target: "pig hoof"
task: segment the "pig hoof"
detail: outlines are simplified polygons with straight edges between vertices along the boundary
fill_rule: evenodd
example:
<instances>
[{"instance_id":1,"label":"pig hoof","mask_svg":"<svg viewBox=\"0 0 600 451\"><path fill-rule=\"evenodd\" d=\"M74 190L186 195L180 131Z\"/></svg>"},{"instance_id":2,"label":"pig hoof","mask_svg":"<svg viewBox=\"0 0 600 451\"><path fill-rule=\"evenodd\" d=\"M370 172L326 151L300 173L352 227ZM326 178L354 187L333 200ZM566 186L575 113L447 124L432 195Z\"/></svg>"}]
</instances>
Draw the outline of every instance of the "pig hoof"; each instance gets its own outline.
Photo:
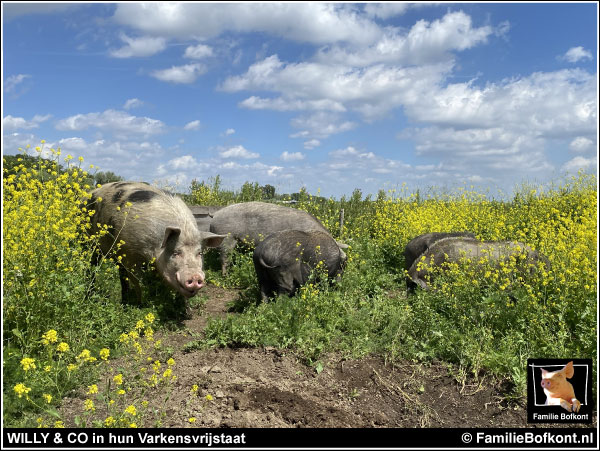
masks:
<instances>
[{"instance_id":1,"label":"pig hoof","mask_svg":"<svg viewBox=\"0 0 600 451\"><path fill-rule=\"evenodd\" d=\"M576 398L573 398L572 401L572 411L575 412L579 412L581 404Z\"/></svg>"}]
</instances>

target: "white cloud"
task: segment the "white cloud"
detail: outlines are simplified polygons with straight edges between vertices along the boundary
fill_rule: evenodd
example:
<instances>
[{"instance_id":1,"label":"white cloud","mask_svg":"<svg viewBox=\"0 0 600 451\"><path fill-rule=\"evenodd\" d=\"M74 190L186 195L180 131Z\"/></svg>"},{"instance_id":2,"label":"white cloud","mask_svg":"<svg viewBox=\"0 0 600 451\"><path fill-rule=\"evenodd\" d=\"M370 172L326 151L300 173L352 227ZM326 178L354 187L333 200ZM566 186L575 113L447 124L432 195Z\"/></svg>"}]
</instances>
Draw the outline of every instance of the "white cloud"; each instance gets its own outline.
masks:
<instances>
[{"instance_id":1,"label":"white cloud","mask_svg":"<svg viewBox=\"0 0 600 451\"><path fill-rule=\"evenodd\" d=\"M109 55L113 57L120 58L143 57L151 56L162 51L166 48L166 40L161 37L148 37L148 36L137 38L131 38L121 32L120 39L127 44L119 49L109 51Z\"/></svg>"},{"instance_id":2,"label":"white cloud","mask_svg":"<svg viewBox=\"0 0 600 451\"><path fill-rule=\"evenodd\" d=\"M170 160L167 164L170 168L175 170L184 169L188 169L198 165L198 161L194 157L190 155L187 155Z\"/></svg>"},{"instance_id":3,"label":"white cloud","mask_svg":"<svg viewBox=\"0 0 600 451\"><path fill-rule=\"evenodd\" d=\"M229 136L235 133L235 129L231 128L230 128L226 130L225 133L226 136Z\"/></svg>"},{"instance_id":4,"label":"white cloud","mask_svg":"<svg viewBox=\"0 0 600 451\"><path fill-rule=\"evenodd\" d=\"M325 138L333 134L336 134L351 130L356 127L356 124L350 121L342 121L338 115L334 114L327 114L323 112L318 112L307 116L303 116L292 119L291 124L294 128L303 129L298 133L291 135L291 137L307 137L312 136L318 138ZM312 143L316 141L313 137Z\"/></svg>"},{"instance_id":5,"label":"white cloud","mask_svg":"<svg viewBox=\"0 0 600 451\"><path fill-rule=\"evenodd\" d=\"M16 74L18 75L13 75L6 78L4 82L4 90L6 93L10 93L14 92L19 84L23 83L27 78L31 78L31 75L27 74Z\"/></svg>"},{"instance_id":6,"label":"white cloud","mask_svg":"<svg viewBox=\"0 0 600 451\"><path fill-rule=\"evenodd\" d=\"M7 131L23 129L29 129L38 128L40 123L47 121L52 115L44 115L46 116L36 115L34 116L31 121L27 121L27 120L21 117L14 117L9 115L3 118L3 129Z\"/></svg>"},{"instance_id":7,"label":"white cloud","mask_svg":"<svg viewBox=\"0 0 600 451\"><path fill-rule=\"evenodd\" d=\"M118 3L113 17L116 22L148 33L171 37L204 39L217 36L227 31L244 33L251 32L262 32L301 42L320 44L342 41L357 43L372 42L382 33L378 26L366 17L356 14L355 8L342 4L333 4L317 2L301 3L266 3L262 4L246 3L182 3L159 2L155 3Z\"/></svg>"},{"instance_id":8,"label":"white cloud","mask_svg":"<svg viewBox=\"0 0 600 451\"><path fill-rule=\"evenodd\" d=\"M195 46L188 46L185 51L184 56L186 58L197 59L201 59L213 56L212 48L204 44L200 44Z\"/></svg>"},{"instance_id":9,"label":"white cloud","mask_svg":"<svg viewBox=\"0 0 600 451\"><path fill-rule=\"evenodd\" d=\"M292 161L300 161L305 159L305 155L304 154L300 152L296 152L290 153L286 151L285 151L280 155L280 159L287 162Z\"/></svg>"},{"instance_id":10,"label":"white cloud","mask_svg":"<svg viewBox=\"0 0 600 451\"><path fill-rule=\"evenodd\" d=\"M462 51L486 42L488 37L495 32L494 28L488 25L477 28L473 28L471 17L461 11L448 13L441 19L429 22L422 20L417 21L408 32L395 28L388 28L384 30L384 35L376 42L369 46L357 49L334 46L322 50L319 54L318 59L323 62L333 62L361 67L379 63L422 64L431 64L451 59L450 51ZM502 23L500 32L506 32L506 24Z\"/></svg>"},{"instance_id":11,"label":"white cloud","mask_svg":"<svg viewBox=\"0 0 600 451\"><path fill-rule=\"evenodd\" d=\"M585 171L594 170L597 166L597 158L585 158L581 156L577 156L564 164L561 169L565 172L575 173L581 170Z\"/></svg>"},{"instance_id":12,"label":"white cloud","mask_svg":"<svg viewBox=\"0 0 600 451\"><path fill-rule=\"evenodd\" d=\"M567 61L571 63L575 63L581 60L592 60L593 57L592 53L580 46L570 48L564 55L559 58Z\"/></svg>"},{"instance_id":13,"label":"white cloud","mask_svg":"<svg viewBox=\"0 0 600 451\"><path fill-rule=\"evenodd\" d=\"M311 140L304 142L304 148L309 150L319 146L321 145L321 142L319 140L315 139L311 139Z\"/></svg>"},{"instance_id":14,"label":"white cloud","mask_svg":"<svg viewBox=\"0 0 600 451\"><path fill-rule=\"evenodd\" d=\"M594 141L585 137L580 136L572 140L569 147L572 152L581 153L594 149Z\"/></svg>"},{"instance_id":15,"label":"white cloud","mask_svg":"<svg viewBox=\"0 0 600 451\"><path fill-rule=\"evenodd\" d=\"M259 158L259 154L254 152L250 152L241 145L231 147L223 150L219 153L222 158L247 159L252 159Z\"/></svg>"},{"instance_id":16,"label":"white cloud","mask_svg":"<svg viewBox=\"0 0 600 451\"><path fill-rule=\"evenodd\" d=\"M144 103L144 102L136 98L132 98L134 99L128 99L125 103L123 107L126 111L127 110L140 107L145 104Z\"/></svg>"},{"instance_id":17,"label":"white cloud","mask_svg":"<svg viewBox=\"0 0 600 451\"><path fill-rule=\"evenodd\" d=\"M313 110L324 110L342 112L346 111L346 108L339 102L328 99L321 99L305 101L297 99L281 98L261 98L256 96L252 96L240 102L239 105L244 108L260 110L266 109L280 111Z\"/></svg>"},{"instance_id":18,"label":"white cloud","mask_svg":"<svg viewBox=\"0 0 600 451\"><path fill-rule=\"evenodd\" d=\"M171 68L162 70L156 70L151 73L152 76L162 81L187 84L192 83L201 75L206 72L206 68L201 64L196 63L180 66L172 66Z\"/></svg>"},{"instance_id":19,"label":"white cloud","mask_svg":"<svg viewBox=\"0 0 600 451\"><path fill-rule=\"evenodd\" d=\"M136 117L122 111L109 109L101 113L96 112L84 114L79 114L60 120L56 125L57 130L66 130L77 131L92 128L111 131L119 133L150 134L156 134L164 131L165 126L162 121L145 117Z\"/></svg>"},{"instance_id":20,"label":"white cloud","mask_svg":"<svg viewBox=\"0 0 600 451\"><path fill-rule=\"evenodd\" d=\"M365 14L370 17L375 17L381 19L387 19L391 17L404 14L412 5L414 8L414 4L404 3L367 3L364 7Z\"/></svg>"},{"instance_id":21,"label":"white cloud","mask_svg":"<svg viewBox=\"0 0 600 451\"><path fill-rule=\"evenodd\" d=\"M200 122L199 120L195 120L188 123L184 126L184 130L198 130L200 127Z\"/></svg>"}]
</instances>

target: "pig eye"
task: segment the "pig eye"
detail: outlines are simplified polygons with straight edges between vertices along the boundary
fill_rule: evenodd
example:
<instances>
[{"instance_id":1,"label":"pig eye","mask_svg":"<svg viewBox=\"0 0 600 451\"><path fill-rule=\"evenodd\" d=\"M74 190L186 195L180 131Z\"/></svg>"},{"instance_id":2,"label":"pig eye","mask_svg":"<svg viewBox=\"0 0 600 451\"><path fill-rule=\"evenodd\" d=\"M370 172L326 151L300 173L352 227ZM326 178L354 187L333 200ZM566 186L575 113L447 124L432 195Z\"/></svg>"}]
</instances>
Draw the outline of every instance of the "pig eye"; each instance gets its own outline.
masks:
<instances>
[{"instance_id":1,"label":"pig eye","mask_svg":"<svg viewBox=\"0 0 600 451\"><path fill-rule=\"evenodd\" d=\"M171 256L171 258L176 258L180 256L181 255L181 251L174 251Z\"/></svg>"}]
</instances>

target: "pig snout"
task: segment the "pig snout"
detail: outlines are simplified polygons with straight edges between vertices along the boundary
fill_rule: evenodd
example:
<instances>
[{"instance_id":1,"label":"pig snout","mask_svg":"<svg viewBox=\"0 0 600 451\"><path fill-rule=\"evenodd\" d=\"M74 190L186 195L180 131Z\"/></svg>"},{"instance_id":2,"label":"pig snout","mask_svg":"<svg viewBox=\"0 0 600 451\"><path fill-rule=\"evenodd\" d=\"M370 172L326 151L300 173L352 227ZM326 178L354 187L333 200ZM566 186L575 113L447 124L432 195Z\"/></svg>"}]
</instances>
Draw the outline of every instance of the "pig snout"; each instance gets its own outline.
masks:
<instances>
[{"instance_id":1,"label":"pig snout","mask_svg":"<svg viewBox=\"0 0 600 451\"><path fill-rule=\"evenodd\" d=\"M177 280L183 288L185 293L191 296L195 295L205 284L204 276L200 274L194 274L190 276L182 278L181 274L178 272L176 275Z\"/></svg>"},{"instance_id":2,"label":"pig snout","mask_svg":"<svg viewBox=\"0 0 600 451\"><path fill-rule=\"evenodd\" d=\"M551 382L548 380L542 380L541 382L541 386L544 388L550 389L551 387Z\"/></svg>"}]
</instances>

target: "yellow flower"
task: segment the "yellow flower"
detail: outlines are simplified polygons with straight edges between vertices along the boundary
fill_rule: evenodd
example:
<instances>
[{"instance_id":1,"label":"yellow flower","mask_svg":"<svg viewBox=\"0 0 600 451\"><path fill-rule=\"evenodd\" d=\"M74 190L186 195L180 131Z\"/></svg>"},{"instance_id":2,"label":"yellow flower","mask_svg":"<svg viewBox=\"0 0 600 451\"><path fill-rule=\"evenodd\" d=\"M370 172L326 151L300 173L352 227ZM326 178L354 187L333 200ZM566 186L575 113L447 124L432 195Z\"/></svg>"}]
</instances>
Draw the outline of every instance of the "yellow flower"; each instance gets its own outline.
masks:
<instances>
[{"instance_id":1,"label":"yellow flower","mask_svg":"<svg viewBox=\"0 0 600 451\"><path fill-rule=\"evenodd\" d=\"M44 368L45 373L46 372L50 372L51 371L51 367L50 365L46 365Z\"/></svg>"},{"instance_id":2,"label":"yellow flower","mask_svg":"<svg viewBox=\"0 0 600 451\"><path fill-rule=\"evenodd\" d=\"M199 388L197 384L194 384L191 389L192 394L193 393L196 393L197 392Z\"/></svg>"},{"instance_id":3,"label":"yellow flower","mask_svg":"<svg viewBox=\"0 0 600 451\"><path fill-rule=\"evenodd\" d=\"M84 400L85 410L95 411L95 406L93 400L89 399Z\"/></svg>"},{"instance_id":4,"label":"yellow flower","mask_svg":"<svg viewBox=\"0 0 600 451\"><path fill-rule=\"evenodd\" d=\"M106 418L104 422L104 425L108 427L112 426L116 423L115 419L111 416L110 416Z\"/></svg>"},{"instance_id":5,"label":"yellow flower","mask_svg":"<svg viewBox=\"0 0 600 451\"><path fill-rule=\"evenodd\" d=\"M53 329L52 329L43 334L42 336L42 340L43 344L55 343L57 340L57 331Z\"/></svg>"},{"instance_id":6,"label":"yellow flower","mask_svg":"<svg viewBox=\"0 0 600 451\"><path fill-rule=\"evenodd\" d=\"M136 406L130 405L123 411L126 413L131 414L129 415L135 416L137 415L137 411L135 407Z\"/></svg>"},{"instance_id":7,"label":"yellow flower","mask_svg":"<svg viewBox=\"0 0 600 451\"><path fill-rule=\"evenodd\" d=\"M57 347L57 350L60 352L68 352L70 349L69 345L66 343L65 342L61 342Z\"/></svg>"},{"instance_id":8,"label":"yellow flower","mask_svg":"<svg viewBox=\"0 0 600 451\"><path fill-rule=\"evenodd\" d=\"M205 397L206 400L211 401L213 400L213 397L209 394L208 393Z\"/></svg>"},{"instance_id":9,"label":"yellow flower","mask_svg":"<svg viewBox=\"0 0 600 451\"><path fill-rule=\"evenodd\" d=\"M110 353L109 349L105 348L104 348L100 350L99 354L102 360L107 360L110 354Z\"/></svg>"},{"instance_id":10,"label":"yellow flower","mask_svg":"<svg viewBox=\"0 0 600 451\"><path fill-rule=\"evenodd\" d=\"M169 368L163 373L163 378L168 378L172 376L172 370L173 369Z\"/></svg>"},{"instance_id":11,"label":"yellow flower","mask_svg":"<svg viewBox=\"0 0 600 451\"><path fill-rule=\"evenodd\" d=\"M169 365L167 366L172 366L176 363L175 362L173 358L169 358L171 359L168 359L166 363Z\"/></svg>"},{"instance_id":12,"label":"yellow flower","mask_svg":"<svg viewBox=\"0 0 600 451\"><path fill-rule=\"evenodd\" d=\"M70 364L67 366L67 370L70 372L73 371L78 368L77 367L75 364Z\"/></svg>"},{"instance_id":13,"label":"yellow flower","mask_svg":"<svg viewBox=\"0 0 600 451\"><path fill-rule=\"evenodd\" d=\"M22 383L18 383L20 384L15 385L13 389L17 394L20 399L24 393L26 396L31 390L31 388L27 387Z\"/></svg>"},{"instance_id":14,"label":"yellow flower","mask_svg":"<svg viewBox=\"0 0 600 451\"><path fill-rule=\"evenodd\" d=\"M117 394L120 395L124 395L126 393L125 390L121 389L117 391Z\"/></svg>"},{"instance_id":15,"label":"yellow flower","mask_svg":"<svg viewBox=\"0 0 600 451\"><path fill-rule=\"evenodd\" d=\"M141 403L144 408L147 408L149 404L149 402L145 400L143 401L141 402L143 403Z\"/></svg>"},{"instance_id":16,"label":"yellow flower","mask_svg":"<svg viewBox=\"0 0 600 451\"><path fill-rule=\"evenodd\" d=\"M139 320L136 324L135 328L136 330L140 330L144 328L145 326L145 322L144 324L143 320Z\"/></svg>"},{"instance_id":17,"label":"yellow flower","mask_svg":"<svg viewBox=\"0 0 600 451\"><path fill-rule=\"evenodd\" d=\"M113 377L113 381L114 381L116 385L121 385L123 382L123 375L119 373Z\"/></svg>"},{"instance_id":18,"label":"yellow flower","mask_svg":"<svg viewBox=\"0 0 600 451\"><path fill-rule=\"evenodd\" d=\"M91 356L91 354L89 350L88 349L84 349L76 358L79 360L83 360L87 361Z\"/></svg>"},{"instance_id":19,"label":"yellow flower","mask_svg":"<svg viewBox=\"0 0 600 451\"><path fill-rule=\"evenodd\" d=\"M44 399L45 399L48 404L51 403L52 399L52 396L49 394L43 394Z\"/></svg>"},{"instance_id":20,"label":"yellow flower","mask_svg":"<svg viewBox=\"0 0 600 451\"><path fill-rule=\"evenodd\" d=\"M190 421L188 422L192 424L196 422L196 418L195 417L191 417L187 420Z\"/></svg>"},{"instance_id":21,"label":"yellow flower","mask_svg":"<svg viewBox=\"0 0 600 451\"><path fill-rule=\"evenodd\" d=\"M34 359L30 358L25 358L20 361L24 371L28 371L31 369L35 369L36 367Z\"/></svg>"},{"instance_id":22,"label":"yellow flower","mask_svg":"<svg viewBox=\"0 0 600 451\"><path fill-rule=\"evenodd\" d=\"M65 427L63 421L59 420L57 420L56 422L55 420L54 427L57 428L63 428Z\"/></svg>"},{"instance_id":23,"label":"yellow flower","mask_svg":"<svg viewBox=\"0 0 600 451\"><path fill-rule=\"evenodd\" d=\"M137 428L137 424L135 423L130 423L129 427L132 428Z\"/></svg>"},{"instance_id":24,"label":"yellow flower","mask_svg":"<svg viewBox=\"0 0 600 451\"><path fill-rule=\"evenodd\" d=\"M88 394L94 394L98 393L98 386L95 384L88 386Z\"/></svg>"},{"instance_id":25,"label":"yellow flower","mask_svg":"<svg viewBox=\"0 0 600 451\"><path fill-rule=\"evenodd\" d=\"M146 321L150 324L154 323L155 317L152 313L148 313L145 317Z\"/></svg>"}]
</instances>

